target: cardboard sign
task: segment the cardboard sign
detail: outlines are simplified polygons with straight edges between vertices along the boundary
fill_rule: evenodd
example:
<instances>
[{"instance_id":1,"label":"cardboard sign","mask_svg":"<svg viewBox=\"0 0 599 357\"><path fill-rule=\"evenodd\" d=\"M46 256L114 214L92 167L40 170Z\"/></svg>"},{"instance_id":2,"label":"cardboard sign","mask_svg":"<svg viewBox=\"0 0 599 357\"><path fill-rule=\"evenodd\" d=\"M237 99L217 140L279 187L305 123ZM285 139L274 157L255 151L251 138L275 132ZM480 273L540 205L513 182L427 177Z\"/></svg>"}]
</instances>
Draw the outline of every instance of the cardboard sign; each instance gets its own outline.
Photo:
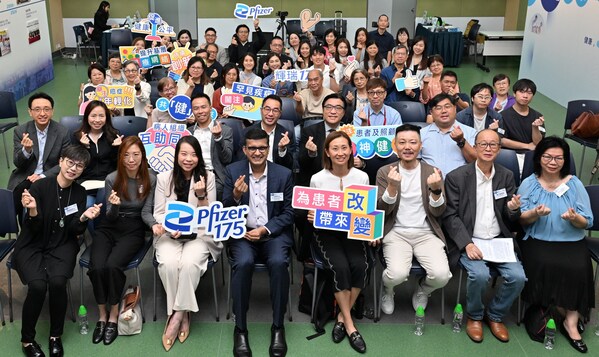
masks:
<instances>
[{"instance_id":1,"label":"cardboard sign","mask_svg":"<svg viewBox=\"0 0 599 357\"><path fill-rule=\"evenodd\" d=\"M353 56L348 56L347 60L348 62L347 66L344 69L344 73L343 71L344 76L351 78L351 74L352 74L354 70L359 69L359 62L355 60L355 56L351 55Z\"/></svg>"},{"instance_id":2,"label":"cardboard sign","mask_svg":"<svg viewBox=\"0 0 599 357\"><path fill-rule=\"evenodd\" d=\"M134 108L135 92L134 87L127 85L105 85L103 84L96 86L89 84L83 87L83 97L84 99L79 108L79 115L84 115L86 106L93 100L98 100L104 102L109 109Z\"/></svg>"},{"instance_id":3,"label":"cardboard sign","mask_svg":"<svg viewBox=\"0 0 599 357\"><path fill-rule=\"evenodd\" d=\"M318 12L316 12L313 17L312 15L312 11L309 9L305 9L300 12L299 19L300 17L301 27L303 32L307 32L310 28L314 27L320 20L322 15Z\"/></svg>"},{"instance_id":4,"label":"cardboard sign","mask_svg":"<svg viewBox=\"0 0 599 357\"><path fill-rule=\"evenodd\" d=\"M179 47L178 42L173 42L174 48L171 54L171 64L168 75L170 77L177 81L180 79L183 73L187 68L188 61L195 55L189 50L190 42L186 43L184 47Z\"/></svg>"},{"instance_id":5,"label":"cardboard sign","mask_svg":"<svg viewBox=\"0 0 599 357\"><path fill-rule=\"evenodd\" d=\"M160 15L156 13L149 13L147 18L141 20L133 25L131 29L132 32L147 34L149 35L145 37L145 40L150 41L160 41L160 37L164 36L177 37L173 27L168 25L168 23L162 19Z\"/></svg>"},{"instance_id":6,"label":"cardboard sign","mask_svg":"<svg viewBox=\"0 0 599 357\"><path fill-rule=\"evenodd\" d=\"M269 15L273 12L274 8L272 7L267 7L265 8L260 5L253 6L249 6L245 4L241 3L237 3L233 13L235 18L242 19L248 19L250 18L255 19L259 16L265 16Z\"/></svg>"},{"instance_id":7,"label":"cardboard sign","mask_svg":"<svg viewBox=\"0 0 599 357\"><path fill-rule=\"evenodd\" d=\"M181 121L187 121L185 120L193 115L192 111L191 99L185 95L175 95L170 101L168 109L170 116L176 120Z\"/></svg>"},{"instance_id":8,"label":"cardboard sign","mask_svg":"<svg viewBox=\"0 0 599 357\"><path fill-rule=\"evenodd\" d=\"M312 70L308 69L278 69L274 71L274 79L281 82L288 81L290 82L307 81L308 73Z\"/></svg>"},{"instance_id":9,"label":"cardboard sign","mask_svg":"<svg viewBox=\"0 0 599 357\"><path fill-rule=\"evenodd\" d=\"M230 238L239 239L243 238L246 232L246 216L249 211L249 206L243 205L224 208L221 202L211 202L209 206L196 207L184 202L172 201L167 203L164 226L165 230L172 233L179 232L183 234L188 234L195 233L198 228L204 228L206 234L213 236L215 241L224 241Z\"/></svg>"},{"instance_id":10,"label":"cardboard sign","mask_svg":"<svg viewBox=\"0 0 599 357\"><path fill-rule=\"evenodd\" d=\"M315 210L314 228L347 232L349 239L372 241L383 238L384 211L376 210L377 186L365 185L352 185L347 187L342 191L326 190L300 186L294 186L292 206L297 209Z\"/></svg>"},{"instance_id":11,"label":"cardboard sign","mask_svg":"<svg viewBox=\"0 0 599 357\"><path fill-rule=\"evenodd\" d=\"M223 112L226 112L229 116L233 116L237 118L246 119L256 121L261 119L260 106L261 108L263 99L269 95L277 93L274 89L251 85L238 82L234 82L232 88L232 93L226 93L221 96L221 103L224 107Z\"/></svg>"},{"instance_id":12,"label":"cardboard sign","mask_svg":"<svg viewBox=\"0 0 599 357\"><path fill-rule=\"evenodd\" d=\"M347 124L340 127L339 130L346 132L352 141L352 148L355 156L365 159L370 159L376 155L382 158L386 158L390 156L394 153L394 141L396 126L391 125L385 126L363 126L356 127L351 124Z\"/></svg>"},{"instance_id":13,"label":"cardboard sign","mask_svg":"<svg viewBox=\"0 0 599 357\"><path fill-rule=\"evenodd\" d=\"M166 123L153 123L152 127L143 132L138 134L144 146L149 165L155 172L163 172L174 169L174 159L175 147L180 138L192 134L186 128L186 124Z\"/></svg>"},{"instance_id":14,"label":"cardboard sign","mask_svg":"<svg viewBox=\"0 0 599 357\"><path fill-rule=\"evenodd\" d=\"M415 89L419 87L419 82L418 78L412 75L412 71L408 69L407 71L406 69L406 77L396 79L395 82L396 90L399 91L403 91L407 89Z\"/></svg>"}]
</instances>

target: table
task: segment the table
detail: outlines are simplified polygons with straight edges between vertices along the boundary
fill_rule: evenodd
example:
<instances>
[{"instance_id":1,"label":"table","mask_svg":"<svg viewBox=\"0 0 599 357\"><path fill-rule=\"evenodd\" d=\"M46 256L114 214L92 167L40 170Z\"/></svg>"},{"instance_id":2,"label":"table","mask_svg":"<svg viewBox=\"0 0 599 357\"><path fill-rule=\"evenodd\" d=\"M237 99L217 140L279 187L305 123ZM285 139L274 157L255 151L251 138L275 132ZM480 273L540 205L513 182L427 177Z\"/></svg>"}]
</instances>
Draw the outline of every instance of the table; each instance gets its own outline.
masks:
<instances>
[{"instance_id":1,"label":"table","mask_svg":"<svg viewBox=\"0 0 599 357\"><path fill-rule=\"evenodd\" d=\"M463 34L459 31L451 31L433 32L431 31L421 24L418 24L415 35L424 37L427 43L426 54L431 55L438 54L442 56L446 67L456 67L460 65L463 54Z\"/></svg>"},{"instance_id":2,"label":"table","mask_svg":"<svg viewBox=\"0 0 599 357\"><path fill-rule=\"evenodd\" d=\"M100 50L102 58L101 63L104 67L104 68L108 68L108 49L111 48L111 35L112 29L108 29L110 30L104 30L102 34L100 46Z\"/></svg>"},{"instance_id":3,"label":"table","mask_svg":"<svg viewBox=\"0 0 599 357\"><path fill-rule=\"evenodd\" d=\"M483 32L479 32L480 35L484 36L485 40L482 54L483 60L482 64L477 63L477 67L478 67L487 72L491 71L486 65L486 57L491 56L520 56L522 51L522 46L524 34L524 31L485 31Z\"/></svg>"}]
</instances>

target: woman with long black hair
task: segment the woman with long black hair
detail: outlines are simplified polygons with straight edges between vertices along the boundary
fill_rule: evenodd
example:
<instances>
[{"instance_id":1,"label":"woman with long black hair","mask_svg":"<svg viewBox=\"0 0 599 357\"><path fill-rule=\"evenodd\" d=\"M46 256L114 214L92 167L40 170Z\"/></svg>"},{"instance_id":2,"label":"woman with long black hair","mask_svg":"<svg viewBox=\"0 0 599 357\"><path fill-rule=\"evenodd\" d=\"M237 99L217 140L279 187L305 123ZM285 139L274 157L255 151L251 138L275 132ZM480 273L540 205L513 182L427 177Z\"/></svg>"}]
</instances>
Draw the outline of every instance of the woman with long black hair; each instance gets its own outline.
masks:
<instances>
[{"instance_id":1,"label":"woman with long black hair","mask_svg":"<svg viewBox=\"0 0 599 357\"><path fill-rule=\"evenodd\" d=\"M107 22L109 17L110 3L107 1L102 1L99 6L94 16L94 24L93 31L91 37L94 41L99 42L101 39L102 33L106 30L113 28L111 27L116 27L116 25L113 26L107 25Z\"/></svg>"}]
</instances>

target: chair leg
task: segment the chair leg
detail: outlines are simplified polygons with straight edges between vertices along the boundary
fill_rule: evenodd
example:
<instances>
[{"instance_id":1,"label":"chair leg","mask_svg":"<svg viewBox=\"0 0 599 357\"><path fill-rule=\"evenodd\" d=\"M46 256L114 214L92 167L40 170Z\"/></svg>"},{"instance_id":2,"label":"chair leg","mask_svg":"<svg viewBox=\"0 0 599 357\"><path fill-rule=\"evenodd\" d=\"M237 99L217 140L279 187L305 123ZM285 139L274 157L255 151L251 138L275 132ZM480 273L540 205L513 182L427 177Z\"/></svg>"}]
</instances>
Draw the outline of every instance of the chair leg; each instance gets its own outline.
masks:
<instances>
[{"instance_id":1,"label":"chair leg","mask_svg":"<svg viewBox=\"0 0 599 357\"><path fill-rule=\"evenodd\" d=\"M229 265L229 272L227 288L227 313L226 318L227 320L230 319L231 315L231 285L232 273L232 269Z\"/></svg>"},{"instance_id":2,"label":"chair leg","mask_svg":"<svg viewBox=\"0 0 599 357\"><path fill-rule=\"evenodd\" d=\"M318 273L318 269L315 264L314 268L314 272L313 289L312 305L311 312L311 322L313 323L315 322L314 317L315 313L316 301L316 296Z\"/></svg>"},{"instance_id":3,"label":"chair leg","mask_svg":"<svg viewBox=\"0 0 599 357\"><path fill-rule=\"evenodd\" d=\"M461 291L462 277L463 271L461 268L457 268L460 270L458 283L458 287L456 301L456 306L460 301L460 295Z\"/></svg>"},{"instance_id":4,"label":"chair leg","mask_svg":"<svg viewBox=\"0 0 599 357\"><path fill-rule=\"evenodd\" d=\"M211 270L212 279L213 291L215 307L215 312L216 320L218 323L220 319L219 312L218 302L217 293L216 281L215 274L215 270L214 265Z\"/></svg>"},{"instance_id":5,"label":"chair leg","mask_svg":"<svg viewBox=\"0 0 599 357\"><path fill-rule=\"evenodd\" d=\"M225 286L225 270L224 259L221 259L221 269L222 275L221 273L222 277L222 285Z\"/></svg>"},{"instance_id":6,"label":"chair leg","mask_svg":"<svg viewBox=\"0 0 599 357\"><path fill-rule=\"evenodd\" d=\"M584 164L584 160L585 156L586 147L583 143L582 147L582 151L581 162L579 168L578 177L582 177L582 172Z\"/></svg>"},{"instance_id":7,"label":"chair leg","mask_svg":"<svg viewBox=\"0 0 599 357\"><path fill-rule=\"evenodd\" d=\"M518 298L517 307L517 325L520 326L521 318L521 298L519 294Z\"/></svg>"},{"instance_id":8,"label":"chair leg","mask_svg":"<svg viewBox=\"0 0 599 357\"><path fill-rule=\"evenodd\" d=\"M0 308L1 320L2 326L5 326L5 320L3 307L2 302L0 297Z\"/></svg>"},{"instance_id":9,"label":"chair leg","mask_svg":"<svg viewBox=\"0 0 599 357\"><path fill-rule=\"evenodd\" d=\"M444 325L445 323L445 293L444 288L445 287L441 288L441 324Z\"/></svg>"},{"instance_id":10,"label":"chair leg","mask_svg":"<svg viewBox=\"0 0 599 357\"><path fill-rule=\"evenodd\" d=\"M5 136L3 131L2 136L2 138L4 146L5 153L7 165L7 168L10 169L10 163L8 154L6 141Z\"/></svg>"},{"instance_id":11,"label":"chair leg","mask_svg":"<svg viewBox=\"0 0 599 357\"><path fill-rule=\"evenodd\" d=\"M156 303L157 295L157 290L156 283L157 285L156 273L157 267L154 267L153 272L153 321L156 321L157 319L157 312L156 314L157 306L157 301Z\"/></svg>"},{"instance_id":12,"label":"chair leg","mask_svg":"<svg viewBox=\"0 0 599 357\"><path fill-rule=\"evenodd\" d=\"M84 305L84 301L83 284L83 267L80 266L80 306L83 305Z\"/></svg>"},{"instance_id":13,"label":"chair leg","mask_svg":"<svg viewBox=\"0 0 599 357\"><path fill-rule=\"evenodd\" d=\"M292 314L292 295L291 286L289 287L288 308L288 319L291 323L293 321Z\"/></svg>"},{"instance_id":14,"label":"chair leg","mask_svg":"<svg viewBox=\"0 0 599 357\"><path fill-rule=\"evenodd\" d=\"M376 261L374 262L373 273L372 283L373 289L373 296L374 294L373 301L373 305L374 317L373 321L376 323L378 321L377 318L376 313L379 309L379 302L377 294L377 289L376 268ZM382 283L382 278L381 281Z\"/></svg>"},{"instance_id":15,"label":"chair leg","mask_svg":"<svg viewBox=\"0 0 599 357\"><path fill-rule=\"evenodd\" d=\"M13 303L12 294L12 287L11 268L7 269L8 273L8 285L9 293L8 297L9 305L9 320L12 324L13 320L13 308L12 301Z\"/></svg>"},{"instance_id":16,"label":"chair leg","mask_svg":"<svg viewBox=\"0 0 599 357\"><path fill-rule=\"evenodd\" d=\"M375 310L375 322L376 322L380 321L381 317L382 306L380 302L379 300L378 309ZM379 289L379 297L382 297L384 288L382 278L381 281Z\"/></svg>"},{"instance_id":17,"label":"chair leg","mask_svg":"<svg viewBox=\"0 0 599 357\"><path fill-rule=\"evenodd\" d=\"M143 305L141 290L141 283L139 271L139 267L136 267L135 270L137 278L137 281L138 287L140 290L139 299L139 303L142 316L142 323L145 323L145 316L144 312Z\"/></svg>"}]
</instances>

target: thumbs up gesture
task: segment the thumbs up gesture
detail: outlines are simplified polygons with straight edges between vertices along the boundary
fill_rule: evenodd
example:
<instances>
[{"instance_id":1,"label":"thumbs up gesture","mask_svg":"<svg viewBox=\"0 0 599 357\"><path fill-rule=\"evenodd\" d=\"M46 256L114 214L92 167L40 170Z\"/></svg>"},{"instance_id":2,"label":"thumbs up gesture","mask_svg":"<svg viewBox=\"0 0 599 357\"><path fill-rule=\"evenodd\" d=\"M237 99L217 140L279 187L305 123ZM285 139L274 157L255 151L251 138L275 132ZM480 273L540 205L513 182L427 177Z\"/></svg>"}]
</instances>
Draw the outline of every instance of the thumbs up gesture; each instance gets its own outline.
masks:
<instances>
[{"instance_id":1,"label":"thumbs up gesture","mask_svg":"<svg viewBox=\"0 0 599 357\"><path fill-rule=\"evenodd\" d=\"M407 89L414 89L419 88L419 81L417 77L412 75L412 71L408 69L407 71L406 69L406 76L403 78L398 78L395 80L395 84L397 91L403 91Z\"/></svg>"}]
</instances>

